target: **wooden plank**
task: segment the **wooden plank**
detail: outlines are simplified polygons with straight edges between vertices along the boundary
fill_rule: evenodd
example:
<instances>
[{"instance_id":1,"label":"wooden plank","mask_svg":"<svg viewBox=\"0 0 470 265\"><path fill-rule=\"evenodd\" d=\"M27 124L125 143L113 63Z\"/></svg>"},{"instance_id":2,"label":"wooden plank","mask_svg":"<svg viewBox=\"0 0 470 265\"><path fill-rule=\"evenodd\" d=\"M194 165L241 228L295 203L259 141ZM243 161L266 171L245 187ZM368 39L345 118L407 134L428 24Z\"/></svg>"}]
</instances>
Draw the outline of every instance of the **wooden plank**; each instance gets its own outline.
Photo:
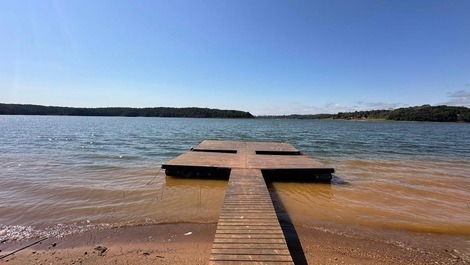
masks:
<instances>
[{"instance_id":1,"label":"wooden plank","mask_svg":"<svg viewBox=\"0 0 470 265\"><path fill-rule=\"evenodd\" d=\"M252 194L252 193L259 194L264 194L262 195L269 194L265 187L264 189L261 188L251 188L247 187L245 188L243 184L241 184L236 187L230 186L229 186L227 190L227 194L239 194L237 193L243 194L247 194L245 193Z\"/></svg>"},{"instance_id":2,"label":"wooden plank","mask_svg":"<svg viewBox=\"0 0 470 265\"><path fill-rule=\"evenodd\" d=\"M224 206L231 207L242 207L259 206L267 206L271 207L273 206L266 203L252 203L230 202L226 202L225 201ZM273 209L272 213L275 213L274 208L271 209Z\"/></svg>"},{"instance_id":3,"label":"wooden plank","mask_svg":"<svg viewBox=\"0 0 470 265\"><path fill-rule=\"evenodd\" d=\"M264 189L258 188L244 188L244 185L241 185L237 187L228 187L227 194L264 194L262 195L269 194L265 187Z\"/></svg>"},{"instance_id":4,"label":"wooden plank","mask_svg":"<svg viewBox=\"0 0 470 265\"><path fill-rule=\"evenodd\" d=\"M258 243L256 244L263 243L286 243L285 239L270 239L250 238L244 238L240 239L238 238L234 239L216 238L214 239L214 243L236 243L240 244L249 243Z\"/></svg>"},{"instance_id":5,"label":"wooden plank","mask_svg":"<svg viewBox=\"0 0 470 265\"><path fill-rule=\"evenodd\" d=\"M283 235L283 233L281 229L277 230L260 230L242 229L243 230L237 229L225 229L223 230L219 230L215 233L220 234L276 234Z\"/></svg>"},{"instance_id":6,"label":"wooden plank","mask_svg":"<svg viewBox=\"0 0 470 265\"><path fill-rule=\"evenodd\" d=\"M286 249L212 249L211 252L213 254L245 254L249 255L249 254L270 255L288 255L290 254L288 250Z\"/></svg>"},{"instance_id":7,"label":"wooden plank","mask_svg":"<svg viewBox=\"0 0 470 265\"><path fill-rule=\"evenodd\" d=\"M229 213L235 214L233 213L240 214L247 214L252 213L265 214L269 214L273 211L269 210L261 210L263 209L257 210L247 210L237 209L239 210L233 209L224 209L220 212L223 214L231 214Z\"/></svg>"},{"instance_id":8,"label":"wooden plank","mask_svg":"<svg viewBox=\"0 0 470 265\"><path fill-rule=\"evenodd\" d=\"M224 205L226 202L228 205L233 204L261 204L268 205L273 203L270 200L264 199L242 198L234 198L226 197L224 201ZM266 195L265 197L267 197Z\"/></svg>"},{"instance_id":9,"label":"wooden plank","mask_svg":"<svg viewBox=\"0 0 470 265\"><path fill-rule=\"evenodd\" d=\"M256 218L250 217L252 218L219 218L219 222L222 223L241 223L248 222L255 223L266 222L273 223L273 225L279 225L279 222L273 218L260 217ZM242 227L245 228L247 227Z\"/></svg>"},{"instance_id":10,"label":"wooden plank","mask_svg":"<svg viewBox=\"0 0 470 265\"><path fill-rule=\"evenodd\" d=\"M211 261L210 260L209 265L294 265L294 263L292 262L284 262L266 261L262 262L256 261Z\"/></svg>"},{"instance_id":11,"label":"wooden plank","mask_svg":"<svg viewBox=\"0 0 470 265\"><path fill-rule=\"evenodd\" d=\"M237 213L225 213L227 214L222 214L218 217L221 218L241 218L239 219L248 218L277 218L277 215L274 213L262 213L264 214L256 213L241 214Z\"/></svg>"},{"instance_id":12,"label":"wooden plank","mask_svg":"<svg viewBox=\"0 0 470 265\"><path fill-rule=\"evenodd\" d=\"M239 221L233 220L228 220L222 219L224 220L219 220L219 224L222 225L249 225L247 224L256 225L279 225L279 222L275 220L258 219L252 220L254 219L242 220L237 220Z\"/></svg>"},{"instance_id":13,"label":"wooden plank","mask_svg":"<svg viewBox=\"0 0 470 265\"><path fill-rule=\"evenodd\" d=\"M234 244L218 243L214 243L212 248L219 249L247 249L245 248L252 249L287 249L287 248L286 244L282 243L272 244L245 244Z\"/></svg>"},{"instance_id":14,"label":"wooden plank","mask_svg":"<svg viewBox=\"0 0 470 265\"><path fill-rule=\"evenodd\" d=\"M220 216L219 218L219 222L233 222L252 221L259 221L274 222L278 223L278 221L275 215L265 216L267 215L263 215L259 216L244 216L240 217L236 216L235 217L231 216Z\"/></svg>"},{"instance_id":15,"label":"wooden plank","mask_svg":"<svg viewBox=\"0 0 470 265\"><path fill-rule=\"evenodd\" d=\"M274 209L273 205L272 204L264 203L253 203L233 202L227 202L223 204L225 208L265 208Z\"/></svg>"},{"instance_id":16,"label":"wooden plank","mask_svg":"<svg viewBox=\"0 0 470 265\"><path fill-rule=\"evenodd\" d=\"M212 254L210 260L217 261L263 261L292 261L292 259L290 255L250 255L234 254L236 255L230 254Z\"/></svg>"},{"instance_id":17,"label":"wooden plank","mask_svg":"<svg viewBox=\"0 0 470 265\"><path fill-rule=\"evenodd\" d=\"M237 216L232 215L230 216L225 215L219 217L219 221L221 221L222 222L227 220L232 221L238 220L239 221L249 220L254 221L270 221L277 217L275 216L265 216L267 215L259 216L241 216L243 217Z\"/></svg>"},{"instance_id":18,"label":"wooden plank","mask_svg":"<svg viewBox=\"0 0 470 265\"><path fill-rule=\"evenodd\" d=\"M268 208L269 207L263 206L259 207L253 206L249 206L235 205L224 205L222 211L227 211L244 210L267 210L271 213L273 213L275 212L273 207L272 206Z\"/></svg>"},{"instance_id":19,"label":"wooden plank","mask_svg":"<svg viewBox=\"0 0 470 265\"><path fill-rule=\"evenodd\" d=\"M225 201L224 204L227 205L259 205L272 206L270 202L266 201L265 202L253 201Z\"/></svg>"},{"instance_id":20,"label":"wooden plank","mask_svg":"<svg viewBox=\"0 0 470 265\"><path fill-rule=\"evenodd\" d=\"M244 202L248 201L255 202L271 202L270 196L268 195L257 196L251 195L252 196L244 195L234 195L226 194L225 201L233 201Z\"/></svg>"},{"instance_id":21,"label":"wooden plank","mask_svg":"<svg viewBox=\"0 0 470 265\"><path fill-rule=\"evenodd\" d=\"M259 210L257 209L265 210L269 210L271 213L274 209L273 206L257 205L235 205L225 204L224 209L225 210Z\"/></svg>"},{"instance_id":22,"label":"wooden plank","mask_svg":"<svg viewBox=\"0 0 470 265\"><path fill-rule=\"evenodd\" d=\"M235 200L226 200L225 199L224 204L227 203L226 205L231 206L229 205L238 204L254 204L259 203L257 204L262 204L266 205L268 203L266 202L262 202L262 203L255 201L252 200L251 203L246 203L245 201Z\"/></svg>"},{"instance_id":23,"label":"wooden plank","mask_svg":"<svg viewBox=\"0 0 470 265\"><path fill-rule=\"evenodd\" d=\"M229 225L231 226L225 225L219 225L218 224L217 229L225 230L230 229L238 230L242 229L259 230L275 230L279 228L280 230L280 226L278 224L276 225L259 225L261 226L253 225Z\"/></svg>"},{"instance_id":24,"label":"wooden plank","mask_svg":"<svg viewBox=\"0 0 470 265\"><path fill-rule=\"evenodd\" d=\"M280 234L224 234L216 233L215 236L215 238L261 238L261 239L265 238L274 239L284 239L284 236Z\"/></svg>"},{"instance_id":25,"label":"wooden plank","mask_svg":"<svg viewBox=\"0 0 470 265\"><path fill-rule=\"evenodd\" d=\"M230 212L221 212L220 216L242 216L239 218L242 218L252 216L256 216L261 217L259 216L268 217L275 217L277 216L275 212L274 211L270 212L259 213L259 212L248 212L243 213L239 212L233 212L228 211Z\"/></svg>"}]
</instances>

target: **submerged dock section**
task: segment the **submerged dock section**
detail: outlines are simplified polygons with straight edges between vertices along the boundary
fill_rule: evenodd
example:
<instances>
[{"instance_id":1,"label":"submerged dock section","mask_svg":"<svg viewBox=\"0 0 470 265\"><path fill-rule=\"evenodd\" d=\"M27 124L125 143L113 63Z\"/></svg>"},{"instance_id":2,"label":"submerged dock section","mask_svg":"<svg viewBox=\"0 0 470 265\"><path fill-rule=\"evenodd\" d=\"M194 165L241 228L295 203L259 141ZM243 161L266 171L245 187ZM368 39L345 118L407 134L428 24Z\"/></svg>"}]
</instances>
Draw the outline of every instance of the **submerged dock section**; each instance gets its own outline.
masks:
<instances>
[{"instance_id":1,"label":"submerged dock section","mask_svg":"<svg viewBox=\"0 0 470 265\"><path fill-rule=\"evenodd\" d=\"M271 264L281 265L294 264L290 254L269 193L265 181L265 177L274 179L316 181L329 182L334 170L305 155L291 145L285 143L257 142L210 141L205 140L190 151L175 158L162 165L168 175L184 177L209 178L228 178L229 180L224 201L218 223L209 264L218 265L240 264L249 265Z\"/></svg>"}]
</instances>

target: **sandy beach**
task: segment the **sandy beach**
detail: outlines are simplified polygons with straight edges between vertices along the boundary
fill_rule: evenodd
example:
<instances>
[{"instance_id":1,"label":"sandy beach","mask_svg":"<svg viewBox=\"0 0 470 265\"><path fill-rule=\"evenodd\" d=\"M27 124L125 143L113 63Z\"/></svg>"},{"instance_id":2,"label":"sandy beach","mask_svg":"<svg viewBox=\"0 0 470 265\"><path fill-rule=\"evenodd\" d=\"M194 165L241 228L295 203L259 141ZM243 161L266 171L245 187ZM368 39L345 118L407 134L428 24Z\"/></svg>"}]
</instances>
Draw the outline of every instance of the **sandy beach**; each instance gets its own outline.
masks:
<instances>
[{"instance_id":1,"label":"sandy beach","mask_svg":"<svg viewBox=\"0 0 470 265\"><path fill-rule=\"evenodd\" d=\"M1 264L194 264L207 264L216 224L195 224L183 223L125 227L90 231L61 238L51 238L1 260ZM470 264L470 238L453 236L389 230L383 230L361 227L343 227L339 225L326 225L322 224L306 226L298 225L294 229L288 224L282 224L287 236L287 240L296 264ZM7 241L0 245L1 253L6 254L33 241ZM302 251L298 246L294 230L297 233Z\"/></svg>"}]
</instances>

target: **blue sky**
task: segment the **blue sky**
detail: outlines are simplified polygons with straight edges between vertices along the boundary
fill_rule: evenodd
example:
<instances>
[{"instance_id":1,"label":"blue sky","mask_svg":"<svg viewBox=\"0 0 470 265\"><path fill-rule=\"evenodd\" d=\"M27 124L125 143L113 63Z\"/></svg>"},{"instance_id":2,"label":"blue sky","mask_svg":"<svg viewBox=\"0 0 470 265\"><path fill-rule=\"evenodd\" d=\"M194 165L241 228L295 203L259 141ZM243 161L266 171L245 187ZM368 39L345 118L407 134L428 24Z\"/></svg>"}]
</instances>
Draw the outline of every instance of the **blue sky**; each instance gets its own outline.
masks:
<instances>
[{"instance_id":1,"label":"blue sky","mask_svg":"<svg viewBox=\"0 0 470 265\"><path fill-rule=\"evenodd\" d=\"M378 0L368 1L252 1L83 1L6 1L0 1L0 102L89 107L108 106L146 107L151 106L192 106L244 110L258 114L323 113L361 109L386 108L427 104L449 104L470 106L470 1L382 1Z\"/></svg>"}]
</instances>

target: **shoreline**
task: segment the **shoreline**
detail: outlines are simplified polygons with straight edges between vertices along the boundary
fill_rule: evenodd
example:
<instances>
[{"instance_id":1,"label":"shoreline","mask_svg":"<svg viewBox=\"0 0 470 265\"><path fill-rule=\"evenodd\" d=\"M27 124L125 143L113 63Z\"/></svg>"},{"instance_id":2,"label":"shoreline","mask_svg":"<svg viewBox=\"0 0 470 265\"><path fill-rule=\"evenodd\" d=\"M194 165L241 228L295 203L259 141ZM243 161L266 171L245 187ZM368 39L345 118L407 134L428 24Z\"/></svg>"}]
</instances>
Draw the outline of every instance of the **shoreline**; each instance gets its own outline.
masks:
<instances>
[{"instance_id":1,"label":"shoreline","mask_svg":"<svg viewBox=\"0 0 470 265\"><path fill-rule=\"evenodd\" d=\"M431 123L456 124L470 124L470 122L464 121L432 121L410 120L400 120L378 119L344 119L322 118L272 118L260 116L248 117L186 117L156 116L135 116L113 115L71 115L49 114L6 114L0 113L0 117L3 116L21 116L44 117L93 117L105 117L138 118L151 118L174 119L211 119L215 120L219 119L228 120L304 120L327 121L342 121L365 122L403 122L410 123L408 122Z\"/></svg>"},{"instance_id":2,"label":"shoreline","mask_svg":"<svg viewBox=\"0 0 470 265\"><path fill-rule=\"evenodd\" d=\"M217 224L178 223L180 224L160 224L98 229L70 235L60 238L50 238L4 259L0 260L0 264L147 264L207 264ZM336 224L314 223L307 225L293 225L281 222L291 252L297 264L446 264L470 264L470 237L432 234L354 226L348 226ZM4 255L35 240L29 241L8 241L0 244L0 255Z\"/></svg>"},{"instance_id":3,"label":"shoreline","mask_svg":"<svg viewBox=\"0 0 470 265\"><path fill-rule=\"evenodd\" d=\"M399 120L379 119L336 119L326 118L324 119L317 119L320 120L326 121L324 120L333 121L345 121L364 122L403 122L410 123L408 122L431 123L441 123L448 124L446 123L455 124L469 124L470 122L462 121L430 121L410 120Z\"/></svg>"}]
</instances>

